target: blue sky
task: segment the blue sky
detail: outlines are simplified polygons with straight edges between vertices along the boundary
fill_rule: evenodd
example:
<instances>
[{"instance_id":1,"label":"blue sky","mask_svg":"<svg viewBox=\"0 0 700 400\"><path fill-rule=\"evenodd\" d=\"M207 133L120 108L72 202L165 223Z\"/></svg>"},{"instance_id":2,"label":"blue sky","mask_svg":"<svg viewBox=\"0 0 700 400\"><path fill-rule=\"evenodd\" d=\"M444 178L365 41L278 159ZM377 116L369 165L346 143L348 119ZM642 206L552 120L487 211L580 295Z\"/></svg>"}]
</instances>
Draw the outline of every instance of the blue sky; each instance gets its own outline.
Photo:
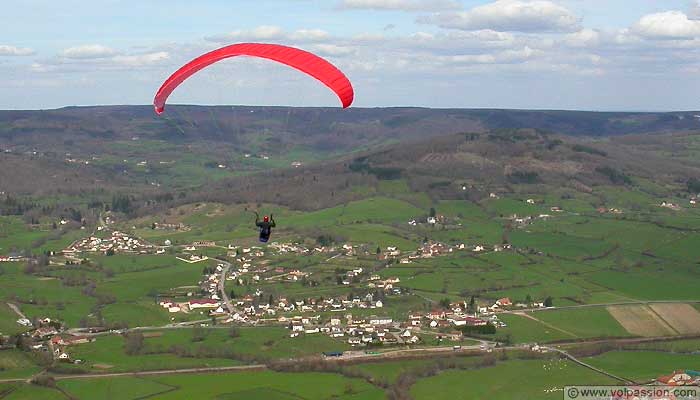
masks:
<instances>
[{"instance_id":1,"label":"blue sky","mask_svg":"<svg viewBox=\"0 0 700 400\"><path fill-rule=\"evenodd\" d=\"M72 105L115 104L149 104L157 88L170 73L196 55L223 45L243 41L264 41L293 45L319 53L340 67L352 80L356 90L356 107L408 105L441 107L556 108L596 110L664 110L697 109L700 78L700 6L693 0L261 0L257 1L109 0L90 2L71 0L4 0L0 34L0 109L51 108ZM172 102L206 104L335 105L338 101L317 82L274 64L250 60L227 60L193 78L173 94Z\"/></svg>"}]
</instances>

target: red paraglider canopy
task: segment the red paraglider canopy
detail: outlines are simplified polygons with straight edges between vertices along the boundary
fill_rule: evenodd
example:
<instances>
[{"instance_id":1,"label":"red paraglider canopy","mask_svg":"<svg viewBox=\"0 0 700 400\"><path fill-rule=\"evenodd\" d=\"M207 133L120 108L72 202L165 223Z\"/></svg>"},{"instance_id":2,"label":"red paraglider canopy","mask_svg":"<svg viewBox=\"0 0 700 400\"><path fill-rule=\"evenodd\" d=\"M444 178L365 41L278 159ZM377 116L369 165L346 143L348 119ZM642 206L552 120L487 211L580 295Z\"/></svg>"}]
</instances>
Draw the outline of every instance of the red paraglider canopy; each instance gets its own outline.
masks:
<instances>
[{"instance_id":1,"label":"red paraglider canopy","mask_svg":"<svg viewBox=\"0 0 700 400\"><path fill-rule=\"evenodd\" d=\"M249 56L269 59L289 66L308 74L326 85L338 96L344 109L352 104L354 97L354 93L351 82L340 70L326 60L309 52L295 48L281 45L258 43L241 43L227 46L210 52L194 59L179 69L168 78L159 89L154 99L154 106L157 114L161 114L164 110L165 104L169 95L184 81L197 72L212 64L227 58L239 56Z\"/></svg>"}]
</instances>

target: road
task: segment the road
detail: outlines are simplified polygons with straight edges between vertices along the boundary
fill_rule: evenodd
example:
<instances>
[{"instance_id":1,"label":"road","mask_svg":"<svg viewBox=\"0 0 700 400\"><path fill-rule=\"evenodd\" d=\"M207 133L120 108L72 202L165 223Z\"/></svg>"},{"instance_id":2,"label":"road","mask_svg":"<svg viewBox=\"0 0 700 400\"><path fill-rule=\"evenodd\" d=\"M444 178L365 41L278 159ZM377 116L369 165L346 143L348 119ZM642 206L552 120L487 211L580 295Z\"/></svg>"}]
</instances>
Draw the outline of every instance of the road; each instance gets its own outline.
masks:
<instances>
[{"instance_id":1,"label":"road","mask_svg":"<svg viewBox=\"0 0 700 400\"><path fill-rule=\"evenodd\" d=\"M673 304L677 303L696 304L700 304L700 300L652 300L650 301L632 301L608 303L590 304L581 304L569 306L558 306L542 308L526 308L506 311L502 311L502 313L509 314L537 311L548 311L572 309L602 307L613 306L636 305L661 304Z\"/></svg>"},{"instance_id":2,"label":"road","mask_svg":"<svg viewBox=\"0 0 700 400\"><path fill-rule=\"evenodd\" d=\"M259 365L254 365L237 366L223 367L194 368L184 369L174 369L134 372L112 373L79 374L73 375L52 375L55 380L92 379L131 376L142 376L163 375L187 373L209 373L232 372L259 371L268 368L264 365ZM29 381L34 377L19 379L15 378L11 379L0 379L0 383L25 382Z\"/></svg>"},{"instance_id":3,"label":"road","mask_svg":"<svg viewBox=\"0 0 700 400\"><path fill-rule=\"evenodd\" d=\"M233 306L225 289L226 275L230 269L231 265L228 261L219 259L214 259L218 262L223 265L218 285L218 290L220 294L225 306L229 313L234 314L235 310Z\"/></svg>"},{"instance_id":4,"label":"road","mask_svg":"<svg viewBox=\"0 0 700 400\"><path fill-rule=\"evenodd\" d=\"M557 348L551 347L544 347L547 349L554 352L558 353L562 355L573 362L598 373L612 378L626 384L637 385L637 383L631 380L617 376L593 366L578 359L567 352L563 350Z\"/></svg>"},{"instance_id":5,"label":"road","mask_svg":"<svg viewBox=\"0 0 700 400\"><path fill-rule=\"evenodd\" d=\"M9 308L10 308L21 318L25 318L26 320L26 317L21 311L18 306L12 303L8 302L7 304Z\"/></svg>"}]
</instances>

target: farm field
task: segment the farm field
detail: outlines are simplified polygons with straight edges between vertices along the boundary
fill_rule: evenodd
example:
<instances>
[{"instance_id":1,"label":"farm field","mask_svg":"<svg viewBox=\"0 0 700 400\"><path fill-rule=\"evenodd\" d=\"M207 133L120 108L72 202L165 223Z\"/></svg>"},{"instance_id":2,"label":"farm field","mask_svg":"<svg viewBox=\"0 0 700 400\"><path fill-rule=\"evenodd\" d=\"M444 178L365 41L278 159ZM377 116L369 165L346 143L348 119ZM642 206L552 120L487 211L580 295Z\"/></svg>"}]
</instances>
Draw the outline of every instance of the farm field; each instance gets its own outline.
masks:
<instances>
[{"instance_id":1,"label":"farm field","mask_svg":"<svg viewBox=\"0 0 700 400\"><path fill-rule=\"evenodd\" d=\"M584 359L584 361L596 367L621 377L634 380L638 382L646 382L651 381L659 376L670 373L677 370L696 370L700 368L700 361L697 355L687 354L677 354L654 351L612 351L598 356Z\"/></svg>"},{"instance_id":2,"label":"farm field","mask_svg":"<svg viewBox=\"0 0 700 400\"><path fill-rule=\"evenodd\" d=\"M649 306L643 305L623 305L619 306L611 306L607 309L627 331L634 335L651 337L673 335L678 333L667 322L652 310Z\"/></svg>"},{"instance_id":3,"label":"farm field","mask_svg":"<svg viewBox=\"0 0 700 400\"><path fill-rule=\"evenodd\" d=\"M498 362L495 366L482 368L474 370L449 370L432 377L419 379L409 390L414 399L435 400L460 398L465 392L476 398L499 400L508 400L516 398L525 399L559 399L563 396L561 391L564 385L589 384L596 384L603 385L616 383L609 378L600 376L594 372L565 360L553 359L543 360L513 360Z\"/></svg>"},{"instance_id":4,"label":"farm field","mask_svg":"<svg viewBox=\"0 0 700 400\"><path fill-rule=\"evenodd\" d=\"M654 304L649 307L668 323L674 330L683 335L692 334L700 334L700 312L688 304Z\"/></svg>"},{"instance_id":5,"label":"farm field","mask_svg":"<svg viewBox=\"0 0 700 400\"><path fill-rule=\"evenodd\" d=\"M630 335L610 314L604 307L594 307L569 310L562 310L544 311L531 313L532 316L544 322L562 330L573 334L578 338L613 337L622 337Z\"/></svg>"}]
</instances>

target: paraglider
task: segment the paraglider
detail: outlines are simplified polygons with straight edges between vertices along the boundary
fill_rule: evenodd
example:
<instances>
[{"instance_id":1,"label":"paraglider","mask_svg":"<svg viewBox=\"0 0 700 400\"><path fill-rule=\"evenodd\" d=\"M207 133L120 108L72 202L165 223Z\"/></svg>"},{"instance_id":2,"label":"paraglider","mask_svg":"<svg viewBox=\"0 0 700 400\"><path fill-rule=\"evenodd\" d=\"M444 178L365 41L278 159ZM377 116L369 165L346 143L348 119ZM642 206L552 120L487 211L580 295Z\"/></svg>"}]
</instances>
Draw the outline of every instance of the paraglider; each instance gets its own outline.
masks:
<instances>
[{"instance_id":1,"label":"paraglider","mask_svg":"<svg viewBox=\"0 0 700 400\"><path fill-rule=\"evenodd\" d=\"M205 54L194 59L179 69L166 80L155 95L154 102L155 113L160 114L164 111L166 101L169 96L180 84L199 71L219 61L229 58L240 56L249 56L272 60L294 68L311 76L324 84L336 94L340 100L343 108L349 107L354 99L354 93L352 85L348 78L337 68L326 60L314 54L297 48L274 44L256 43L241 43L223 47Z\"/></svg>"},{"instance_id":2,"label":"paraglider","mask_svg":"<svg viewBox=\"0 0 700 400\"><path fill-rule=\"evenodd\" d=\"M259 237L260 242L264 243L268 243L271 233L271 228L276 227L276 223L271 213L269 217L264 215L263 220L264 221L260 221L259 216L257 212L255 212L256 217L255 224L260 230Z\"/></svg>"},{"instance_id":3,"label":"paraglider","mask_svg":"<svg viewBox=\"0 0 700 400\"><path fill-rule=\"evenodd\" d=\"M338 96L343 108L349 107L354 99L354 91L351 83L344 73L328 61L314 54L297 48L275 44L257 43L241 43L226 46L197 57L177 70L164 82L155 95L153 103L155 111L159 115L164 112L166 102L171 93L182 83L197 72L219 61L229 58L241 56L247 56L268 59L294 68L314 78L324 84ZM256 211L255 225L260 229L259 240L264 243L268 242L272 229L276 224L271 214L261 221Z\"/></svg>"}]
</instances>

